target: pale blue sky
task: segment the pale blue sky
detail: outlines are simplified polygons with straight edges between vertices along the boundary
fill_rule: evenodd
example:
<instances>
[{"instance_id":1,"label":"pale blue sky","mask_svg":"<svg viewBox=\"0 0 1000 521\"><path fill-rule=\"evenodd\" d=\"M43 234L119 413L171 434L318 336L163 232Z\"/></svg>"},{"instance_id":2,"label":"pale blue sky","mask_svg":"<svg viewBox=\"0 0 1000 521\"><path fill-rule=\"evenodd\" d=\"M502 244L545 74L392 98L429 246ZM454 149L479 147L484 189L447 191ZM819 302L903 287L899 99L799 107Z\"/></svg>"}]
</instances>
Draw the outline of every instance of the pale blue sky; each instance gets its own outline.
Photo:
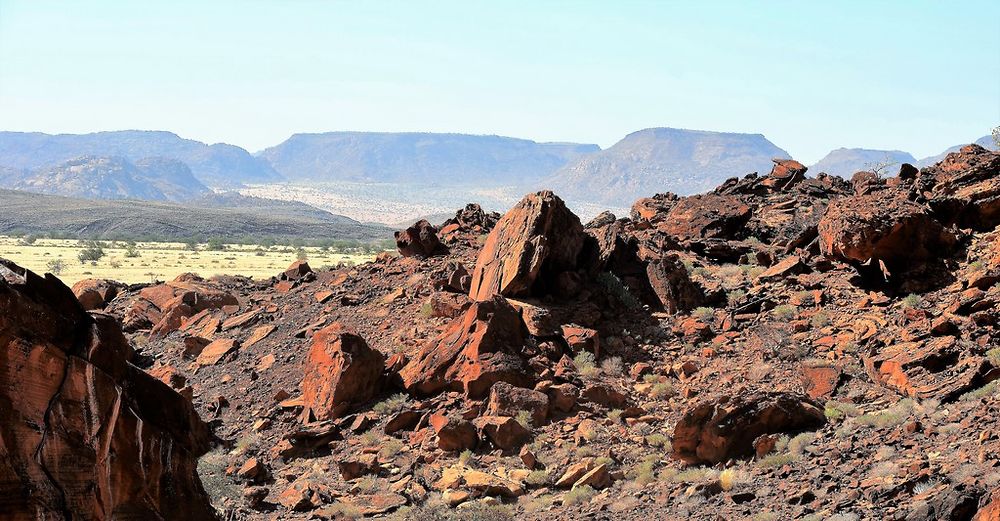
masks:
<instances>
[{"instance_id":1,"label":"pale blue sky","mask_svg":"<svg viewBox=\"0 0 1000 521\"><path fill-rule=\"evenodd\" d=\"M631 131L658 126L761 133L808 164L836 146L904 149L921 158L984 135L1000 122L1000 1L812 2L559 2L465 1L457 2L181 1L110 1L0 0L0 129L74 133L129 128L170 130L193 139L230 142L255 151L286 139L292 133L334 130L449 131L596 143L606 148Z\"/></svg>"}]
</instances>

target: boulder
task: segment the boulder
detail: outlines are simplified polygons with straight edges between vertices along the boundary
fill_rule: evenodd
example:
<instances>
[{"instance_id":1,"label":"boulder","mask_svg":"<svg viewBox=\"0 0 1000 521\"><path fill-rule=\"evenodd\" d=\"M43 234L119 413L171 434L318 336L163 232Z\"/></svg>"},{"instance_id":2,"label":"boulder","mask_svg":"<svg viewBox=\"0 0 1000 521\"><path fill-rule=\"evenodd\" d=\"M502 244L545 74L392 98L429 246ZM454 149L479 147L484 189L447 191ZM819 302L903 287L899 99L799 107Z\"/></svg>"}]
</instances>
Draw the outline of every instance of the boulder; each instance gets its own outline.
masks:
<instances>
[{"instance_id":1,"label":"boulder","mask_svg":"<svg viewBox=\"0 0 1000 521\"><path fill-rule=\"evenodd\" d=\"M1000 374L992 374L989 362L982 356L975 353L973 346L952 336L943 336L916 342L902 342L886 347L876 354L864 358L865 368L875 381L903 395L921 399L935 398L944 401L949 401L964 393L988 383L988 379L1000 377Z\"/></svg>"},{"instance_id":2,"label":"boulder","mask_svg":"<svg viewBox=\"0 0 1000 521\"><path fill-rule=\"evenodd\" d=\"M297 260L290 265L282 274L282 278L285 280L298 280L313 272L307 261L303 260Z\"/></svg>"},{"instance_id":3,"label":"boulder","mask_svg":"<svg viewBox=\"0 0 1000 521\"><path fill-rule=\"evenodd\" d=\"M752 215L751 208L740 197L710 193L681 198L671 206L661 223L657 226L657 230L664 232L685 246L692 246L707 239L735 239Z\"/></svg>"},{"instance_id":4,"label":"boulder","mask_svg":"<svg viewBox=\"0 0 1000 521\"><path fill-rule=\"evenodd\" d=\"M479 435L475 426L469 421L442 413L436 413L430 416L429 422L437 436L439 449L447 451L462 451L475 449L479 441Z\"/></svg>"},{"instance_id":5,"label":"boulder","mask_svg":"<svg viewBox=\"0 0 1000 521\"><path fill-rule=\"evenodd\" d=\"M371 400L381 389L385 358L380 352L369 347L365 340L337 322L316 332L314 336L307 360L301 387L306 411L319 420L335 419L345 412L350 406Z\"/></svg>"},{"instance_id":6,"label":"boulder","mask_svg":"<svg viewBox=\"0 0 1000 521\"><path fill-rule=\"evenodd\" d=\"M506 382L497 382L491 388L485 412L486 415L495 416L506 416L515 417L521 411L529 412L534 426L541 426L548 417L549 399L547 395L541 392L514 386Z\"/></svg>"},{"instance_id":7,"label":"boulder","mask_svg":"<svg viewBox=\"0 0 1000 521\"><path fill-rule=\"evenodd\" d=\"M105 308L107 304L113 300L125 286L118 282L105 279L84 279L73 285L72 290L75 295L85 310L100 310Z\"/></svg>"},{"instance_id":8,"label":"boulder","mask_svg":"<svg viewBox=\"0 0 1000 521\"><path fill-rule=\"evenodd\" d=\"M775 163L770 174L763 179L762 184L765 186L774 190L783 190L791 187L801 182L805 179L806 167L797 161L790 159L780 159L776 158L771 160Z\"/></svg>"},{"instance_id":9,"label":"boulder","mask_svg":"<svg viewBox=\"0 0 1000 521\"><path fill-rule=\"evenodd\" d=\"M805 396L791 393L772 392L724 397L717 400L704 402L687 411L675 427L673 438L673 457L689 464L716 464L730 459L751 456L754 452L754 440L765 434L788 433L816 429L824 425L826 420L822 406Z\"/></svg>"},{"instance_id":10,"label":"boulder","mask_svg":"<svg viewBox=\"0 0 1000 521\"><path fill-rule=\"evenodd\" d=\"M404 257L414 256L419 257L428 257L436 255L443 255L448 253L448 249L438 238L436 228L425 220L421 220L404 230L395 232L395 238L398 251Z\"/></svg>"},{"instance_id":11,"label":"boulder","mask_svg":"<svg viewBox=\"0 0 1000 521\"><path fill-rule=\"evenodd\" d=\"M663 309L669 313L678 313L687 312L702 305L705 300L705 294L701 287L694 283L682 261L674 253L654 258L647 258L647 272L648 282L655 293Z\"/></svg>"},{"instance_id":12,"label":"boulder","mask_svg":"<svg viewBox=\"0 0 1000 521\"><path fill-rule=\"evenodd\" d=\"M844 198L831 203L818 225L820 250L823 254L859 266L865 265L879 267L888 275L907 270L950 254L958 242L956 234L943 226L930 215L926 207L905 199L900 193L881 192Z\"/></svg>"},{"instance_id":13,"label":"boulder","mask_svg":"<svg viewBox=\"0 0 1000 521\"><path fill-rule=\"evenodd\" d=\"M982 231L990 231L1000 223L1000 153L990 151L978 145L972 144L964 147L958 152L949 154L943 161L920 172L918 179L918 188L928 196L928 202L936 218L945 224Z\"/></svg>"},{"instance_id":14,"label":"boulder","mask_svg":"<svg viewBox=\"0 0 1000 521\"><path fill-rule=\"evenodd\" d=\"M71 290L50 274L43 278L8 261L0 260L0 404L0 496L4 519L16 521L42 519L168 519L214 520L216 515L196 473L197 459L209 450L210 433L189 401L160 381L129 363L132 352L115 319L105 314L87 314Z\"/></svg>"},{"instance_id":15,"label":"boulder","mask_svg":"<svg viewBox=\"0 0 1000 521\"><path fill-rule=\"evenodd\" d=\"M526 196L503 216L489 235L478 257L472 276L470 296L473 300L484 301L496 295L511 296L539 296L558 292L556 285L560 274L576 270L585 235L579 218L568 209L562 200L549 191L541 191Z\"/></svg>"},{"instance_id":16,"label":"boulder","mask_svg":"<svg viewBox=\"0 0 1000 521\"><path fill-rule=\"evenodd\" d=\"M489 300L474 303L460 316L451 322L441 334L424 345L399 373L404 386L409 392L425 395L437 393L446 390L463 391L471 398L483 398L494 383L502 381L521 387L531 387L533 380L522 353L526 338L526 330L519 313L502 297L496 296Z\"/></svg>"},{"instance_id":17,"label":"boulder","mask_svg":"<svg viewBox=\"0 0 1000 521\"><path fill-rule=\"evenodd\" d=\"M482 438L487 439L496 447L505 451L517 451L530 437L530 431L514 418L505 416L482 416L474 419L473 423L481 434Z\"/></svg>"}]
</instances>

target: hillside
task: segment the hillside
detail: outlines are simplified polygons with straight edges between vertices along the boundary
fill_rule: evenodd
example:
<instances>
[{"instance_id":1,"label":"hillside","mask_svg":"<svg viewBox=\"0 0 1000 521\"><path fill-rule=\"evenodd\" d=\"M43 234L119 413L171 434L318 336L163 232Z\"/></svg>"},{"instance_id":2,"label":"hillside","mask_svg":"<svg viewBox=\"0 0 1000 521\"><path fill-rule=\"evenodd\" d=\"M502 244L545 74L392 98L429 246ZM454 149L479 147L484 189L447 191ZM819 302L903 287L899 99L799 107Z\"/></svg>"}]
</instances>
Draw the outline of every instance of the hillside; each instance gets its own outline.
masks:
<instances>
[{"instance_id":1,"label":"hillside","mask_svg":"<svg viewBox=\"0 0 1000 521\"><path fill-rule=\"evenodd\" d=\"M295 181L350 181L367 182L465 184L481 184L499 186L538 181L574 159L599 150L598 146L572 143L538 143L528 140L497 136L424 133L336 132L315 134L295 134L283 143L260 152L259 157L266 159L282 176Z\"/></svg>"},{"instance_id":2,"label":"hillside","mask_svg":"<svg viewBox=\"0 0 1000 521\"><path fill-rule=\"evenodd\" d=\"M120 157L107 157L85 156L64 162L55 166L39 168L31 171L12 172L0 178L0 187L39 193L91 199L136 199L156 201L180 201L189 200L211 191L197 180L186 165L176 160L164 158L147 158L138 161L134 164Z\"/></svg>"},{"instance_id":3,"label":"hillside","mask_svg":"<svg viewBox=\"0 0 1000 521\"><path fill-rule=\"evenodd\" d=\"M171 132L126 130L85 134L63 134L53 135L41 133L0 132L0 166L23 169L32 169L51 166L82 156L118 156L134 161L150 157L163 157L177 160L186 164L198 180L210 186L231 186L252 182L266 182L278 180L280 176L266 162L252 156L242 148L226 144L210 145L193 140L184 139Z\"/></svg>"},{"instance_id":4,"label":"hillside","mask_svg":"<svg viewBox=\"0 0 1000 521\"><path fill-rule=\"evenodd\" d=\"M194 237L216 237L234 241L247 239L262 240L266 238L341 239L373 240L391 238L390 230L381 226L364 224L354 220L322 211L301 203L265 200L238 196L211 196L189 204L127 200L88 200L0 189L0 234L21 233L53 233L73 237L113 239L182 240Z\"/></svg>"},{"instance_id":5,"label":"hillside","mask_svg":"<svg viewBox=\"0 0 1000 521\"><path fill-rule=\"evenodd\" d=\"M684 195L707 191L728 178L747 174L756 171L763 174L770 171L773 157L788 158L789 154L769 141L762 135L701 131L666 128L651 128L632 133L608 149L583 157L561 169L545 181L544 185L561 193L570 201L587 201L627 207L638 197L652 193L671 192Z\"/></svg>"},{"instance_id":6,"label":"hillside","mask_svg":"<svg viewBox=\"0 0 1000 521\"><path fill-rule=\"evenodd\" d=\"M835 175L848 179L855 173L859 171L869 171L877 165L888 163L890 165L884 173L891 176L897 174L900 164L905 163L916 164L916 160L912 155L906 152L895 150L880 150L856 148L839 148L830 152L815 164L809 167L810 173L814 175L824 172L828 174Z\"/></svg>"}]
</instances>

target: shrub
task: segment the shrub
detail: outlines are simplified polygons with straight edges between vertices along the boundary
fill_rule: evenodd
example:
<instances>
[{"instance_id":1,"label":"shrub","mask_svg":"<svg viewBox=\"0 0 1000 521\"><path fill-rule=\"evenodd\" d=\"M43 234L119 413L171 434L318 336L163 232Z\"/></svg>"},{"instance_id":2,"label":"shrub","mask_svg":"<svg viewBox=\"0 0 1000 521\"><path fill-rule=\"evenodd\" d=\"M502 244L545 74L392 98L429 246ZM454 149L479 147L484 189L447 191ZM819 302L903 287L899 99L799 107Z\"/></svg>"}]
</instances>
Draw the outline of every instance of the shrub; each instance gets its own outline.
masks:
<instances>
[{"instance_id":1,"label":"shrub","mask_svg":"<svg viewBox=\"0 0 1000 521\"><path fill-rule=\"evenodd\" d=\"M960 400L965 401L973 401L980 400L989 396L996 394L1000 385L1000 380L995 380L977 389L964 394L960 396Z\"/></svg>"},{"instance_id":2,"label":"shrub","mask_svg":"<svg viewBox=\"0 0 1000 521\"><path fill-rule=\"evenodd\" d=\"M212 503L217 508L221 508L226 499L239 497L242 493L242 488L226 475L226 470L228 466L228 458L225 451L221 449L217 449L205 454L199 459L197 465L197 472L202 484Z\"/></svg>"},{"instance_id":3,"label":"shrub","mask_svg":"<svg viewBox=\"0 0 1000 521\"><path fill-rule=\"evenodd\" d=\"M696 318L704 322L710 322L714 317L714 311L712 308L704 307L698 307L693 310L691 314Z\"/></svg>"},{"instance_id":4,"label":"shrub","mask_svg":"<svg viewBox=\"0 0 1000 521\"><path fill-rule=\"evenodd\" d=\"M1000 348L994 348L987 351L986 355L988 359L994 367L1000 367Z\"/></svg>"},{"instance_id":5,"label":"shrub","mask_svg":"<svg viewBox=\"0 0 1000 521\"><path fill-rule=\"evenodd\" d=\"M664 381L656 383L650 388L649 394L651 398L656 399L668 398L677 394L672 383Z\"/></svg>"},{"instance_id":6,"label":"shrub","mask_svg":"<svg viewBox=\"0 0 1000 521\"><path fill-rule=\"evenodd\" d=\"M631 477L640 485L645 485L655 481L655 467L658 461L658 457L650 455L646 457L635 466L630 473Z\"/></svg>"},{"instance_id":7,"label":"shrub","mask_svg":"<svg viewBox=\"0 0 1000 521\"><path fill-rule=\"evenodd\" d=\"M407 394L397 393L375 404L372 408L373 411L380 415L386 415L393 414L402 410L405 406L408 400Z\"/></svg>"},{"instance_id":8,"label":"shrub","mask_svg":"<svg viewBox=\"0 0 1000 521\"><path fill-rule=\"evenodd\" d=\"M649 445L657 447L666 448L669 443L669 438L662 434L652 434L645 437L645 442Z\"/></svg>"},{"instance_id":9,"label":"shrub","mask_svg":"<svg viewBox=\"0 0 1000 521\"><path fill-rule=\"evenodd\" d=\"M403 448L403 443L399 440L394 438L390 438L382 444L382 446L379 452L379 456L383 459L387 459L396 456Z\"/></svg>"},{"instance_id":10,"label":"shrub","mask_svg":"<svg viewBox=\"0 0 1000 521\"><path fill-rule=\"evenodd\" d=\"M135 242L130 242L126 244L125 249L124 258L136 258L140 257L140 253L138 248Z\"/></svg>"},{"instance_id":11,"label":"shrub","mask_svg":"<svg viewBox=\"0 0 1000 521\"><path fill-rule=\"evenodd\" d=\"M595 358L593 354L587 351L582 351L574 357L574 364L581 375L587 378L592 378L599 375L600 371L595 364Z\"/></svg>"},{"instance_id":12,"label":"shrub","mask_svg":"<svg viewBox=\"0 0 1000 521\"><path fill-rule=\"evenodd\" d=\"M515 419L518 423L522 425L526 430L531 431L532 429L532 417L530 412L526 410L521 410L516 414Z\"/></svg>"},{"instance_id":13,"label":"shrub","mask_svg":"<svg viewBox=\"0 0 1000 521\"><path fill-rule=\"evenodd\" d=\"M609 272L600 272L597 277L597 281L609 294L613 296L623 305L629 309L637 309L642 306L640 303L621 280L615 275Z\"/></svg>"},{"instance_id":14,"label":"shrub","mask_svg":"<svg viewBox=\"0 0 1000 521\"><path fill-rule=\"evenodd\" d=\"M103 247L95 241L91 241L86 243L83 250L78 254L78 258L81 264L88 262L95 263L105 256L105 253Z\"/></svg>"},{"instance_id":15,"label":"shrub","mask_svg":"<svg viewBox=\"0 0 1000 521\"><path fill-rule=\"evenodd\" d=\"M300 248L296 250L296 259L299 261L304 261L308 260L308 255L305 249L304 248Z\"/></svg>"},{"instance_id":16,"label":"shrub","mask_svg":"<svg viewBox=\"0 0 1000 521\"><path fill-rule=\"evenodd\" d=\"M780 305L776 307L772 310L772 313L776 319L784 321L788 321L795 317L797 313L797 308L794 306L785 304L787 305Z\"/></svg>"},{"instance_id":17,"label":"shrub","mask_svg":"<svg viewBox=\"0 0 1000 521\"><path fill-rule=\"evenodd\" d=\"M475 460L475 455L471 450L467 449L460 453L458 459L459 463L464 466L469 466L473 464Z\"/></svg>"},{"instance_id":18,"label":"shrub","mask_svg":"<svg viewBox=\"0 0 1000 521\"><path fill-rule=\"evenodd\" d=\"M620 357L611 357L602 361L601 366L601 370L606 374L614 376L619 376L623 373L624 369L622 361Z\"/></svg>"},{"instance_id":19,"label":"shrub","mask_svg":"<svg viewBox=\"0 0 1000 521\"><path fill-rule=\"evenodd\" d=\"M782 454L772 454L757 461L757 466L763 468L771 468L783 466L793 462L797 459L795 455L788 453Z\"/></svg>"},{"instance_id":20,"label":"shrub","mask_svg":"<svg viewBox=\"0 0 1000 521\"><path fill-rule=\"evenodd\" d=\"M866 414L857 418L857 421L862 425L872 426L881 428L902 425L912 413L914 402L910 399L903 399L896 404L882 411Z\"/></svg>"},{"instance_id":21,"label":"shrub","mask_svg":"<svg viewBox=\"0 0 1000 521\"><path fill-rule=\"evenodd\" d=\"M616 423L620 423L623 412L621 409L615 409L608 412L607 417L612 421Z\"/></svg>"},{"instance_id":22,"label":"shrub","mask_svg":"<svg viewBox=\"0 0 1000 521\"><path fill-rule=\"evenodd\" d=\"M594 489L588 485L583 485L585 486L576 487L564 494L563 501L563 505L571 505L588 502L596 493Z\"/></svg>"},{"instance_id":23,"label":"shrub","mask_svg":"<svg viewBox=\"0 0 1000 521\"><path fill-rule=\"evenodd\" d=\"M821 328L829 325L830 321L830 317L826 312L820 311L813 315L810 321L812 327L817 328Z\"/></svg>"},{"instance_id":24,"label":"shrub","mask_svg":"<svg viewBox=\"0 0 1000 521\"><path fill-rule=\"evenodd\" d=\"M207 249L211 251L222 251L226 249L225 245L221 239L217 238L211 238L207 243Z\"/></svg>"},{"instance_id":25,"label":"shrub","mask_svg":"<svg viewBox=\"0 0 1000 521\"><path fill-rule=\"evenodd\" d=\"M903 299L903 303L904 307L911 308L916 308L920 306L922 302L921 296L911 293Z\"/></svg>"},{"instance_id":26,"label":"shrub","mask_svg":"<svg viewBox=\"0 0 1000 521\"><path fill-rule=\"evenodd\" d=\"M65 268L65 262L61 259L55 259L47 262L46 264L48 272L54 275L59 276L63 272Z\"/></svg>"},{"instance_id":27,"label":"shrub","mask_svg":"<svg viewBox=\"0 0 1000 521\"><path fill-rule=\"evenodd\" d=\"M828 420L837 420L842 418L845 416L856 416L861 413L856 405L831 400L825 403L824 413Z\"/></svg>"},{"instance_id":28,"label":"shrub","mask_svg":"<svg viewBox=\"0 0 1000 521\"><path fill-rule=\"evenodd\" d=\"M543 486L548 484L550 480L550 476L548 471L542 470L534 470L528 474L525 478L525 482L529 485L534 486Z\"/></svg>"},{"instance_id":29,"label":"shrub","mask_svg":"<svg viewBox=\"0 0 1000 521\"><path fill-rule=\"evenodd\" d=\"M727 301L729 305L734 305L742 301L746 296L746 291L737 289L732 291L728 292L727 297Z\"/></svg>"}]
</instances>

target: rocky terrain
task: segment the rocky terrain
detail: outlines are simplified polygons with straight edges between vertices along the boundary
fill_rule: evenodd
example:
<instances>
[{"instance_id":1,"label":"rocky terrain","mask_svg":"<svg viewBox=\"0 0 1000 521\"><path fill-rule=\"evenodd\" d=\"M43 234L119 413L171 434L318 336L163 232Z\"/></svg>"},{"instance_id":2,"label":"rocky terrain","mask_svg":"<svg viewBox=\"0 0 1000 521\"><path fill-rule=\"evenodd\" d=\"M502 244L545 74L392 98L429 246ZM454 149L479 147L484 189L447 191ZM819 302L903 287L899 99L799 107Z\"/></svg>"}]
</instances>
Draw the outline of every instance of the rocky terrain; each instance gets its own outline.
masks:
<instances>
[{"instance_id":1,"label":"rocky terrain","mask_svg":"<svg viewBox=\"0 0 1000 521\"><path fill-rule=\"evenodd\" d=\"M82 281L71 291L52 277L42 278L6 263L0 281L0 414L0 491L12 518L175 518L179 504L191 518L208 517L210 502L220 519L756 519L997 520L1000 516L1000 342L1000 155L972 144L921 170L904 163L893 178L858 172L850 181L828 175L806 178L803 164L776 159L767 174L728 179L709 193L684 197L668 193L635 200L628 217L603 214L585 224L551 191L532 192L501 217L471 204L437 227L423 220L395 234L399 252L359 266L316 271L300 261L268 281L186 275L165 283L128 286L101 280Z\"/></svg>"},{"instance_id":2,"label":"rocky terrain","mask_svg":"<svg viewBox=\"0 0 1000 521\"><path fill-rule=\"evenodd\" d=\"M851 177L855 172L881 169L883 175L893 175L902 163L916 164L917 160L909 153L897 150L877 150L857 148L839 148L830 152L814 165L809 166L810 172L825 173L842 177L846 179Z\"/></svg>"}]
</instances>

